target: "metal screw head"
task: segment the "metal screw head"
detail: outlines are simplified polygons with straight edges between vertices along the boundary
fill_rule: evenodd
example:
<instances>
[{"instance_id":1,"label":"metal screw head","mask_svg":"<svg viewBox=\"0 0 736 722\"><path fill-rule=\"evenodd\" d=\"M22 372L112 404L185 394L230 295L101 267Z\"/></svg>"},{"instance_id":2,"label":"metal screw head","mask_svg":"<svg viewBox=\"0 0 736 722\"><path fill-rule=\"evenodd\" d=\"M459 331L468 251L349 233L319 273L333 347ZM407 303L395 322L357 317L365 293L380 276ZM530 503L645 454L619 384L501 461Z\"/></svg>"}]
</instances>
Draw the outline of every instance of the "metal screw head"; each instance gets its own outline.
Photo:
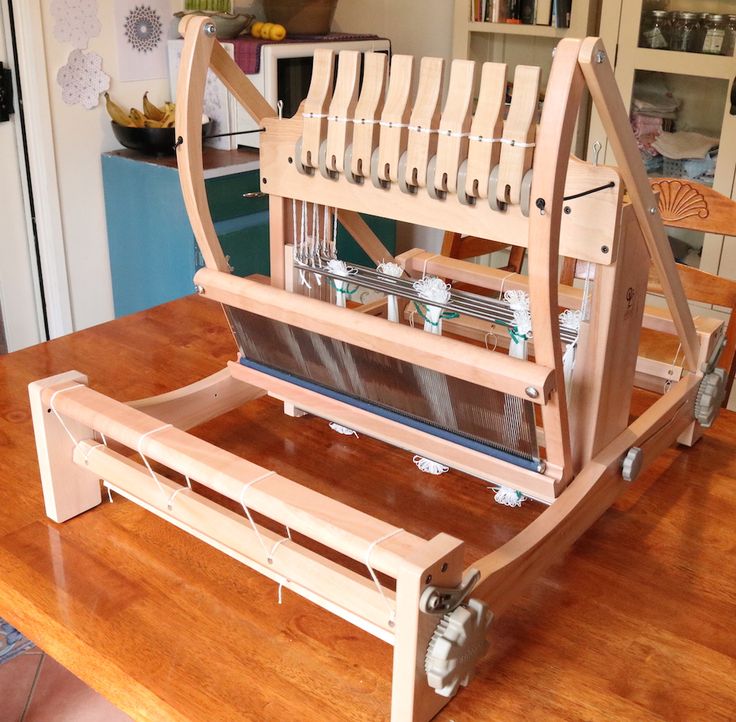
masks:
<instances>
[{"instance_id":1,"label":"metal screw head","mask_svg":"<svg viewBox=\"0 0 736 722\"><path fill-rule=\"evenodd\" d=\"M206 36L212 37L216 35L216 28L214 24L215 23L206 23L203 29Z\"/></svg>"},{"instance_id":2,"label":"metal screw head","mask_svg":"<svg viewBox=\"0 0 736 722\"><path fill-rule=\"evenodd\" d=\"M570 206L564 206L563 211L566 214L571 214L572 210Z\"/></svg>"},{"instance_id":3,"label":"metal screw head","mask_svg":"<svg viewBox=\"0 0 736 722\"><path fill-rule=\"evenodd\" d=\"M598 51L595 56L595 62L599 64L603 63L603 62L606 58L606 53L602 51Z\"/></svg>"},{"instance_id":4,"label":"metal screw head","mask_svg":"<svg viewBox=\"0 0 736 722\"><path fill-rule=\"evenodd\" d=\"M534 386L530 386L525 389L525 391L526 395L530 398L535 399L539 397L539 392Z\"/></svg>"},{"instance_id":5,"label":"metal screw head","mask_svg":"<svg viewBox=\"0 0 736 722\"><path fill-rule=\"evenodd\" d=\"M651 215L655 215L657 211L657 208L655 207L650 207L649 212Z\"/></svg>"},{"instance_id":6,"label":"metal screw head","mask_svg":"<svg viewBox=\"0 0 736 722\"><path fill-rule=\"evenodd\" d=\"M430 584L432 580L432 574L428 574L425 579L425 584Z\"/></svg>"},{"instance_id":7,"label":"metal screw head","mask_svg":"<svg viewBox=\"0 0 736 722\"><path fill-rule=\"evenodd\" d=\"M602 247L601 245L601 253L606 254L608 254L610 249L609 248L607 245L603 245Z\"/></svg>"}]
</instances>

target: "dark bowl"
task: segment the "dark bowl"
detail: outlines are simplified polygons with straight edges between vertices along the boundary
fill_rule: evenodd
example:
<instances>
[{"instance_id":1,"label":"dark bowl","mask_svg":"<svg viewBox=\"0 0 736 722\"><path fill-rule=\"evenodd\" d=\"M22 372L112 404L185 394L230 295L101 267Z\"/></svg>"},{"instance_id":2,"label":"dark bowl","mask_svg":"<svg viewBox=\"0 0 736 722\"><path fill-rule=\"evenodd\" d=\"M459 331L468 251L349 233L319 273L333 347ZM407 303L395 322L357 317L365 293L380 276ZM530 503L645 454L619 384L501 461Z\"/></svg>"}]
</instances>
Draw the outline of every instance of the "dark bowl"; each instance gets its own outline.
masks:
<instances>
[{"instance_id":1,"label":"dark bowl","mask_svg":"<svg viewBox=\"0 0 736 722\"><path fill-rule=\"evenodd\" d=\"M175 128L142 128L123 126L111 120L112 129L116 138L124 147L136 150L147 155L157 156L174 154L176 137ZM202 124L202 134L204 138L210 125L210 122Z\"/></svg>"}]
</instances>

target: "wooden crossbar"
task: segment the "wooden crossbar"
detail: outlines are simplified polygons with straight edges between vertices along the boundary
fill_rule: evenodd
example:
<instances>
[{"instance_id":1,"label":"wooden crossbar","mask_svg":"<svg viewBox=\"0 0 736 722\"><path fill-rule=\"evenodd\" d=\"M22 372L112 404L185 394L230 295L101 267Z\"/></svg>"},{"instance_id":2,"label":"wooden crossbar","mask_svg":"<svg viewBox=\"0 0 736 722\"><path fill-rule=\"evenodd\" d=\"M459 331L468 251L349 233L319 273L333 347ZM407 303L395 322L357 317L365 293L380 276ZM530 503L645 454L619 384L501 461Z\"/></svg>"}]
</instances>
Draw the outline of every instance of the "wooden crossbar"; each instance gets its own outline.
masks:
<instances>
[{"instance_id":1,"label":"wooden crossbar","mask_svg":"<svg viewBox=\"0 0 736 722\"><path fill-rule=\"evenodd\" d=\"M63 382L57 386L49 385L41 390L40 402L63 417L101 433L108 439L114 440L208 487L231 500L241 503L244 486L250 484L245 499L249 508L289 527L353 559L364 560L368 546L376 540L394 532L397 528L302 486L280 475L230 453L174 427L162 427L160 421L126 405L108 398L84 386ZM425 542L409 532L402 532L375 549L371 555L371 564L375 569L395 577L402 559Z\"/></svg>"},{"instance_id":2,"label":"wooden crossbar","mask_svg":"<svg viewBox=\"0 0 736 722\"><path fill-rule=\"evenodd\" d=\"M544 473L536 473L402 424L298 386L232 361L228 366L232 375L248 384L266 389L271 396L292 403L299 409L340 424L354 430L431 459L491 483L502 484L544 503L551 503L561 491L560 469L550 465L546 467Z\"/></svg>"},{"instance_id":3,"label":"wooden crossbar","mask_svg":"<svg viewBox=\"0 0 736 722\"><path fill-rule=\"evenodd\" d=\"M93 440L82 440L74 449L74 463L105 480L105 486L284 586L335 613L389 643L394 642L394 632L389 624L390 612L386 604L395 605L395 592L389 588L384 590L385 602L372 581L308 549L294 541L283 542L284 536L256 523L257 533L242 516L193 491L182 491L183 487L157 472L158 487L146 468ZM269 560L268 552L278 545ZM167 502L175 494L173 503Z\"/></svg>"},{"instance_id":4,"label":"wooden crossbar","mask_svg":"<svg viewBox=\"0 0 736 722\"><path fill-rule=\"evenodd\" d=\"M286 292L241 278L203 268L195 275L195 283L204 289L205 295L219 302L322 334L452 376L526 399L543 406L552 388L550 370L535 363L498 354L490 354L487 350L473 347L451 338L426 334L420 330L396 324L388 324L382 319L329 305L317 300ZM538 396L530 396L526 391L530 388L538 389Z\"/></svg>"}]
</instances>

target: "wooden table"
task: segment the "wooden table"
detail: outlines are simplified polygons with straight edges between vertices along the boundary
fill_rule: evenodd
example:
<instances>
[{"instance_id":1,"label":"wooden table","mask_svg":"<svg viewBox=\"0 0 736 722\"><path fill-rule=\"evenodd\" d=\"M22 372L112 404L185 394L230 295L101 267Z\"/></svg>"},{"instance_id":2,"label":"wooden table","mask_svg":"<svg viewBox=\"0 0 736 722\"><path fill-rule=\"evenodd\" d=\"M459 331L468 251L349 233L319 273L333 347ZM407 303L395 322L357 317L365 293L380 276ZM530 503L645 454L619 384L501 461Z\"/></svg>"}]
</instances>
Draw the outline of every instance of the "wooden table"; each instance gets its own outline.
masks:
<instances>
[{"instance_id":1,"label":"wooden table","mask_svg":"<svg viewBox=\"0 0 736 722\"><path fill-rule=\"evenodd\" d=\"M386 719L390 701L390 647L285 590L279 606L276 585L119 497L60 526L44 517L26 389L27 382L74 368L89 374L91 386L122 401L174 389L218 370L235 352L218 306L194 296L0 358L0 615L21 629L51 655L133 717L142 720L258 721ZM491 650L470 687L453 700L437 719L458 721L535 719L636 720L723 720L736 718L736 483L736 415L726 412L695 449L670 449L546 576L535 582L520 605L492 625ZM321 419L286 417L277 402L263 398L195 430L197 434L307 485L427 538L442 530L466 540L470 560L509 539L541 511L533 501L516 510L495 505L486 485L454 473L435 478L416 471L408 455L369 439L338 436Z\"/></svg>"}]
</instances>

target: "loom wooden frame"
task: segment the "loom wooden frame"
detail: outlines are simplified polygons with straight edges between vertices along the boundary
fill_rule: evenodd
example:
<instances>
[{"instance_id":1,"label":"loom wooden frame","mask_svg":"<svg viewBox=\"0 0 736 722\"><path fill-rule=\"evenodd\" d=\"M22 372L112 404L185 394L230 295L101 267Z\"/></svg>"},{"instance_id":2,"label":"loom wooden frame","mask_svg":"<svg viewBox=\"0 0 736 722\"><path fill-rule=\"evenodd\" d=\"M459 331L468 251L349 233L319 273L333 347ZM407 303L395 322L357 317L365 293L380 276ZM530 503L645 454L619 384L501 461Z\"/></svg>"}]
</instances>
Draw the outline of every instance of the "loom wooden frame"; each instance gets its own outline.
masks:
<instances>
[{"instance_id":1,"label":"loom wooden frame","mask_svg":"<svg viewBox=\"0 0 736 722\"><path fill-rule=\"evenodd\" d=\"M429 541L400 530L196 438L185 430L267 392L317 414L341 419L406 449L428 444L394 422L364 417L316 395L267 380L237 364L185 389L125 405L87 389L85 376L74 371L30 384L30 398L47 514L59 523L101 503L100 478L107 486L254 569L394 645L391 720L429 720L448 702L427 685L423 658L439 617L421 611L419 599L431 580L442 587L459 587L464 575L478 570L481 578L472 593L498 615L510 606L527 584L591 525L628 485L621 475L622 459L633 446L642 448L644 468L693 424L694 399L703 374L699 366L716 333L697 336L658 218L648 210L657 206L640 167L624 110L599 38L582 41L563 40L558 47L538 133L532 197L546 199L545 213L532 212L527 220L513 207L494 231L497 240L519 244L518 231L529 237L530 291L535 328L535 362L489 361L473 353L460 370L453 367L458 340L422 337L434 368L494 386L509 384L522 396L524 383L538 388L548 456L548 483L529 492L553 503L527 528L502 547L466 567L462 542L442 533ZM348 207L347 217L374 260L382 250L360 224L356 211L373 211L375 194L391 195L390 214L427 223L432 218L443 227L464 215L460 205L449 214L396 192L315 177L295 188L291 171L278 169L297 136L300 118L279 120L209 33L206 18L188 17L181 23L185 39L178 93L177 131L184 141L178 152L184 198L206 266L195 278L205 295L240 308L293 321L360 345L382 341L381 349L411 361L417 331L324 304L312 314L311 301L289 294L284 248L289 230L287 199L278 189L293 189L295 199ZM263 126L263 189L271 191L272 279L270 288L230 275L210 217L202 175L200 117L206 72L210 67ZM632 201L622 216L618 183L608 259L576 243L574 226L568 225L568 240L560 241L563 196L570 144L580 96L585 83L603 117ZM612 394L630 393L637 356L634 342L614 353L611 341L641 324L646 273L636 272L647 249L657 268L671 309L668 323L680 334L689 372L631 425L626 402L617 407ZM571 255L597 261L602 291L591 316L593 325L581 350L581 364L591 382L588 395L571 399L571 432L562 374L557 312L559 297L556 276L560 244ZM101 434L260 513L396 579L396 592L380 594L369 579L294 543L276 545L282 537L248 522L158 472L154 484L148 469L96 440ZM448 445L443 456L456 467L530 491L531 479L491 462L484 473L479 460ZM460 262L408 254L403 261L441 273L479 273ZM636 300L624 309L615 303L630 284ZM452 165L463 149L457 144L442 150ZM499 281L491 270L473 277L487 285ZM587 179L610 175L610 169L585 170ZM327 130L319 123L308 130L319 141ZM299 313L297 303L310 303L309 313ZM386 614L385 599L395 606L394 615ZM469 115L452 121L467 128ZM375 134L364 134L363 142L376 142Z\"/></svg>"}]
</instances>

